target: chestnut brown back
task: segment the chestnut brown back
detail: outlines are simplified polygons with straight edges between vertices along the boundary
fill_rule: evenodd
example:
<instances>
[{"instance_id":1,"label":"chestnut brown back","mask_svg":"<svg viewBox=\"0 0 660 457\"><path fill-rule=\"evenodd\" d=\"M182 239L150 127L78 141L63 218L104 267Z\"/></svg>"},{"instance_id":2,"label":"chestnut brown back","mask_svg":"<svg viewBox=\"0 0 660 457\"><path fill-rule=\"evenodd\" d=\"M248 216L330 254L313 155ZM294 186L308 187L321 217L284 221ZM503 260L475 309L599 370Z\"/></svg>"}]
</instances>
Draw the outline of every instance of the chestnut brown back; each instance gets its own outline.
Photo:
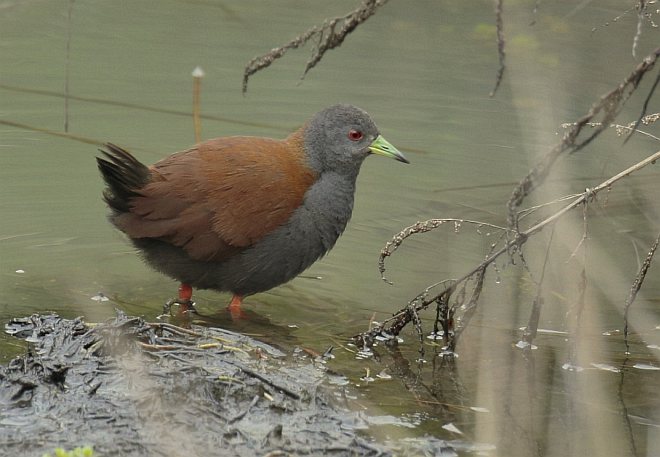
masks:
<instances>
[{"instance_id":1,"label":"chestnut brown back","mask_svg":"<svg viewBox=\"0 0 660 457\"><path fill-rule=\"evenodd\" d=\"M287 221L295 209L302 204L305 193L318 176L307 166L301 129L284 140L250 137L225 137L203 142L190 149L170 156L152 166L150 180L130 202L130 211L116 216L114 223L131 238L155 238L183 248L192 258L200 260L221 260L242 249L250 246Z\"/></svg>"}]
</instances>

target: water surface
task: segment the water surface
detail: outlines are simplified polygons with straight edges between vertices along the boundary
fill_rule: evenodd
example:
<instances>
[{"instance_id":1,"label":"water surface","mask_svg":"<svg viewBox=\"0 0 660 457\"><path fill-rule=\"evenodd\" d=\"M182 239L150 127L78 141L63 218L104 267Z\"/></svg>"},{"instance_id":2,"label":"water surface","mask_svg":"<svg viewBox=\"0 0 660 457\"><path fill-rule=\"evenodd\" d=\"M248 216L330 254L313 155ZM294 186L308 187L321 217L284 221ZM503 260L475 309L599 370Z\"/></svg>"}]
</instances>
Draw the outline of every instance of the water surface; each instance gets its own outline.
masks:
<instances>
[{"instance_id":1,"label":"water surface","mask_svg":"<svg viewBox=\"0 0 660 457\"><path fill-rule=\"evenodd\" d=\"M559 138L562 123L577 120L603 94L615 87L658 42L658 32L645 21L636 59L630 54L637 20L632 12L613 22L630 4L613 1L541 3L536 17L529 2L506 2L507 68L504 81L495 98L489 98L497 66L492 2L390 2L299 82L310 49L297 50L251 78L247 96L240 92L243 67L249 59L285 42L312 25L355 8L355 2L247 1L75 2L69 19L69 2L1 0L0 5L0 120L12 123L0 125L0 320L46 310L99 321L119 309L154 320L177 284L146 267L122 236L107 223L92 142L113 141L150 163L193 143L190 72L199 64L206 72L202 90L203 138L237 134L284 137L320 108L347 101L370 111L385 137L408 155L411 165L369 157L360 173L353 220L333 251L293 282L247 300L248 321L232 322L223 310L230 296L207 291L196 293L199 309L211 322L260 336L284 348L305 347L321 352L332 345L337 358L329 364L348 378L357 404L374 422L368 434L395 447L418 436L460 441L457 453L495 455L656 455L660 452L659 377L651 368L660 367L660 276L656 259L630 312L633 345L627 359L622 345L623 305L632 281L658 229L660 218L660 178L656 165L624 180L589 207L587 245L581 245L583 213L578 210L557 228L543 288L544 306L537 349L525 354L515 347L528 316L550 231L545 231L525 247L532 274L502 261L489 273L478 313L463 336L454 363L443 362L428 339L424 361L419 361L417 336L409 329L398 351L379 350L377 359L357 361L346 339L398 309L430 283L464 274L483 258L492 239L465 224L457 233L451 225L411 239L387 263L392 286L380 281L376 263L381 247L399 229L423 219L449 217L505 224L504 206L513 186ZM585 190L658 150L659 141L638 135L625 145L612 129L585 150L560 162L550 181L526 203L533 205ZM578 278L586 260L588 284L577 340L569 337L572 305L578 300ZM617 120L624 124L635 120L654 75L648 75ZM5 361L24 350L22 344L2 335L0 349ZM68 137L47 133L64 131L66 66L69 72ZM424 330L430 332L434 312L423 315ZM112 299L106 303L90 299L100 291ZM659 111L657 95L649 102L649 112ZM374 382L363 381L367 367ZM392 379L373 377L384 370ZM658 124L647 129L658 137Z\"/></svg>"}]
</instances>

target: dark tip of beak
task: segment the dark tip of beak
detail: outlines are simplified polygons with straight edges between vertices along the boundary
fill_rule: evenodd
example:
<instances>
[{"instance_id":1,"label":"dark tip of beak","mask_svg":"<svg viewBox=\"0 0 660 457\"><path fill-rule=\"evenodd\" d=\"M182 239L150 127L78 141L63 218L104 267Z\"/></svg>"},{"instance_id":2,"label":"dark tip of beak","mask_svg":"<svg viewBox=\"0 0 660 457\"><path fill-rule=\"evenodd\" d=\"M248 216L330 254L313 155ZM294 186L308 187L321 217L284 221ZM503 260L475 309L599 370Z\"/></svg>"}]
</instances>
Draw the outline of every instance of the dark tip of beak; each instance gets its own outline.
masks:
<instances>
[{"instance_id":1,"label":"dark tip of beak","mask_svg":"<svg viewBox=\"0 0 660 457\"><path fill-rule=\"evenodd\" d=\"M401 155L395 157L396 160L406 164L410 164L410 162L405 156Z\"/></svg>"}]
</instances>

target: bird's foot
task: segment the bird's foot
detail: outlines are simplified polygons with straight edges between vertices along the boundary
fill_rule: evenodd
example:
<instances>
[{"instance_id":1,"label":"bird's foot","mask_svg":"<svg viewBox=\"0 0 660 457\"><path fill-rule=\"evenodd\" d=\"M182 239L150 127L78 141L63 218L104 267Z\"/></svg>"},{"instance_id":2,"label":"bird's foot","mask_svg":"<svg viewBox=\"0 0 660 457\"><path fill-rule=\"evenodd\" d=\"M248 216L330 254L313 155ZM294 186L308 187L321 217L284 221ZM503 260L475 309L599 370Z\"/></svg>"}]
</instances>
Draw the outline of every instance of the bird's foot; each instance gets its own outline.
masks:
<instances>
[{"instance_id":1,"label":"bird's foot","mask_svg":"<svg viewBox=\"0 0 660 457\"><path fill-rule=\"evenodd\" d=\"M163 315L172 315L172 307L176 305L180 308L178 308L177 315L183 315L188 313L193 314L199 314L195 306L195 301L189 300L171 299L164 304L163 309Z\"/></svg>"},{"instance_id":2,"label":"bird's foot","mask_svg":"<svg viewBox=\"0 0 660 457\"><path fill-rule=\"evenodd\" d=\"M177 299L170 300L164 305L163 314L168 315L172 315L172 305L178 305L179 307L177 314L179 316L190 314L198 314L198 313L195 307L195 303L192 299L192 287L188 284L182 283L178 288L179 295Z\"/></svg>"}]
</instances>

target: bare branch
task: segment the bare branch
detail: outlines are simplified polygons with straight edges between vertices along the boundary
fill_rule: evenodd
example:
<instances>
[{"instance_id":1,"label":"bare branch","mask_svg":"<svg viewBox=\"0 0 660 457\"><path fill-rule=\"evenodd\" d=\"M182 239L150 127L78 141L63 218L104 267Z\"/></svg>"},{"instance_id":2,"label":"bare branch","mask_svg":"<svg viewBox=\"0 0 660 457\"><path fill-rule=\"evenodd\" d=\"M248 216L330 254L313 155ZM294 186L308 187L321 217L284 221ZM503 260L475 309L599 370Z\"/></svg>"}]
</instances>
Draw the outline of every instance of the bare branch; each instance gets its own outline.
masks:
<instances>
[{"instance_id":1,"label":"bare branch","mask_svg":"<svg viewBox=\"0 0 660 457\"><path fill-rule=\"evenodd\" d=\"M433 219L421 222L418 222L404 229L395 235L386 244L382 250L378 262L378 267L381 275L381 279L391 285L394 284L385 277L385 259L393 254L405 240L413 234L429 232L447 223L453 222L455 232L458 232L462 224L472 224L477 225L477 231L484 227L488 227L500 231L506 231L507 228L487 223L478 221L449 218Z\"/></svg>"},{"instance_id":2,"label":"bare branch","mask_svg":"<svg viewBox=\"0 0 660 457\"><path fill-rule=\"evenodd\" d=\"M615 129L618 136L626 134L628 138L634 132L646 136L655 140L660 141L660 137L651 134L638 128L639 124L650 125L656 122L660 117L660 113L652 113L654 114L644 115L634 122L629 123L628 125L610 124L609 127ZM592 127L598 127L604 125L599 122L590 122L585 125ZM574 125L574 123L561 124L563 128L568 128ZM623 143L627 142L627 138Z\"/></svg>"},{"instance_id":3,"label":"bare branch","mask_svg":"<svg viewBox=\"0 0 660 457\"><path fill-rule=\"evenodd\" d=\"M631 289L625 303L624 314L624 340L626 347L626 352L629 353L629 342L628 338L629 330L629 323L628 316L630 307L634 301L642 285L647 273L656 250L660 242L660 233L659 233L649 251L644 262L641 267L631 287Z\"/></svg>"},{"instance_id":4,"label":"bare branch","mask_svg":"<svg viewBox=\"0 0 660 457\"><path fill-rule=\"evenodd\" d=\"M523 332L522 340L530 346L537 334L538 326L543 302L542 295L542 287L545 275L547 265L550 254L550 249L554 236L554 226L547 244L543 265L541 271L540 277L537 283L537 292L532 305L532 311L528 323Z\"/></svg>"},{"instance_id":5,"label":"bare branch","mask_svg":"<svg viewBox=\"0 0 660 457\"><path fill-rule=\"evenodd\" d=\"M582 267L580 273L580 278L578 284L578 293L577 300L570 306L569 315L572 319L569 319L569 325L570 329L569 336L570 344L568 358L568 369L579 369L578 360L579 331L583 313L586 303L585 298L588 285L587 267L588 237L588 220L587 216L588 208L586 199L583 203L583 235L577 247L571 256L576 255L578 250L582 249Z\"/></svg>"},{"instance_id":6,"label":"bare branch","mask_svg":"<svg viewBox=\"0 0 660 457\"><path fill-rule=\"evenodd\" d=\"M246 66L244 71L242 91L246 94L249 77L258 71L269 66L277 59L281 58L291 49L296 49L304 45L313 38L318 38L318 43L314 48L301 77L302 80L308 72L319 63L326 51L339 47L346 37L350 33L359 25L364 22L375 13L377 9L390 0L363 0L362 4L355 10L344 16L337 17L325 21L322 26L314 26L299 35L284 45L273 49L264 55L253 58Z\"/></svg>"},{"instance_id":7,"label":"bare branch","mask_svg":"<svg viewBox=\"0 0 660 457\"><path fill-rule=\"evenodd\" d=\"M486 272L486 266L485 266L477 271L472 277L476 283L473 290L470 300L467 304L463 304L463 313L456 325L454 337L449 344L449 349L454 352L456 344L460 336L469 323L476 310L478 301L482 291ZM444 335L447 335L446 330Z\"/></svg>"},{"instance_id":8,"label":"bare branch","mask_svg":"<svg viewBox=\"0 0 660 457\"><path fill-rule=\"evenodd\" d=\"M605 130L618 114L623 105L638 86L644 75L652 69L660 54L660 48L657 48L654 52L645 58L616 88L605 95L591 107L588 113L577 121L564 135L560 143L547 153L541 160L520 182L513 191L507 204L508 210L507 222L510 229L518 231L518 210L524 199L535 189L543 183L557 159L565 152L572 153L578 151L587 145L601 133ZM601 125L596 127L595 131L584 140L577 142L578 137L584 126L594 121L595 117L602 113Z\"/></svg>"},{"instance_id":9,"label":"bare branch","mask_svg":"<svg viewBox=\"0 0 660 457\"><path fill-rule=\"evenodd\" d=\"M370 345L376 336L382 336L391 337L397 335L411 321L418 319L418 313L445 296L450 296L460 284L476 277L479 282L484 279L477 276L503 254L519 248L528 240L530 236L540 231L547 226L555 222L567 213L578 206L587 202L600 192L609 189L613 184L627 176L643 168L660 160L660 150L645 159L629 167L593 188L587 189L570 203L561 209L524 231L518 232L515 238L506 242L500 249L492 253L482 262L470 271L454 281L434 296L421 298L425 294L420 294L404 308L398 311L391 317L369 330L353 337L359 346Z\"/></svg>"},{"instance_id":10,"label":"bare branch","mask_svg":"<svg viewBox=\"0 0 660 457\"><path fill-rule=\"evenodd\" d=\"M503 25L503 0L496 0L496 4L495 8L496 18L497 42L499 65L498 72L497 70L495 85L490 94L490 97L493 97L498 89L501 83L505 69L505 41Z\"/></svg>"},{"instance_id":11,"label":"bare branch","mask_svg":"<svg viewBox=\"0 0 660 457\"><path fill-rule=\"evenodd\" d=\"M638 45L640 39L642 34L642 28L645 17L646 11L649 3L645 0L638 0L636 7L638 13L637 16L637 25L636 32L633 39L632 52L633 57L636 57L636 52Z\"/></svg>"},{"instance_id":12,"label":"bare branch","mask_svg":"<svg viewBox=\"0 0 660 457\"><path fill-rule=\"evenodd\" d=\"M646 117L646 114L650 100L656 89L660 80L660 71L659 71L655 81L644 102L640 116L632 127L628 136L625 140L624 143L628 141L633 134L637 129L637 128L643 121Z\"/></svg>"}]
</instances>

